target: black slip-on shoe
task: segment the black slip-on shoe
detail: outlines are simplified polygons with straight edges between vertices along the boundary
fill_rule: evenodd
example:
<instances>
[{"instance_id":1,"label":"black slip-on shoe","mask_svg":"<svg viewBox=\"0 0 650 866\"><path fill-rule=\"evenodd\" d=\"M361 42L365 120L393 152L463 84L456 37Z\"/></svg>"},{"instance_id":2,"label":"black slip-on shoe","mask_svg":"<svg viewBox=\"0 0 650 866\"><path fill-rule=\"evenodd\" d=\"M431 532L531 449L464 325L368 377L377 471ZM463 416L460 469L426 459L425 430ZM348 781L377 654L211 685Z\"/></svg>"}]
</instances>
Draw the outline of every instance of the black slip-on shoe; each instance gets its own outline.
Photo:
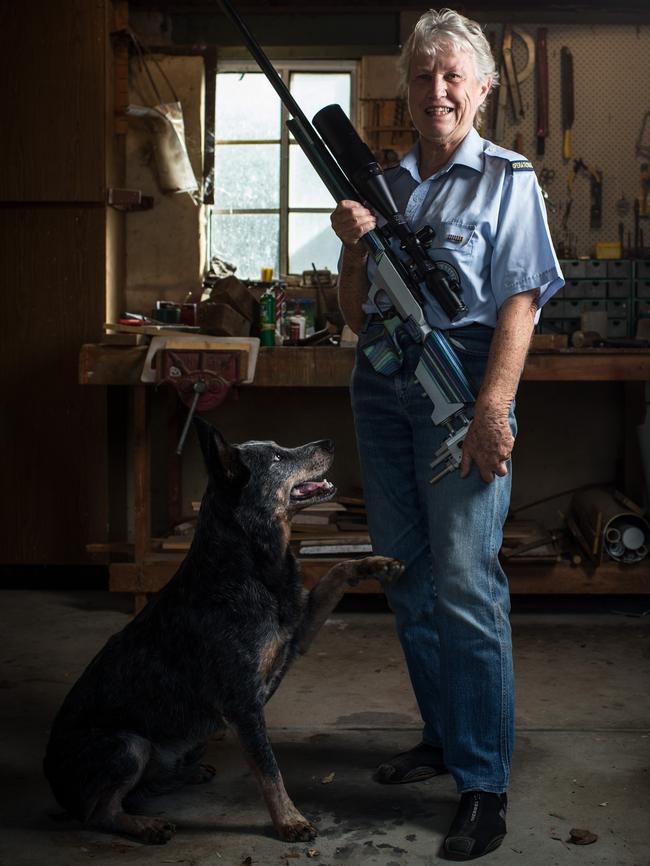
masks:
<instances>
[{"instance_id":1,"label":"black slip-on shoe","mask_svg":"<svg viewBox=\"0 0 650 866\"><path fill-rule=\"evenodd\" d=\"M456 815L443 844L443 852L445 857L450 860L460 861L478 858L498 848L506 834L507 795L476 790L463 793Z\"/></svg>"},{"instance_id":2,"label":"black slip-on shoe","mask_svg":"<svg viewBox=\"0 0 650 866\"><path fill-rule=\"evenodd\" d=\"M374 780L382 784L399 784L420 781L439 775L449 773L444 763L442 749L425 743L421 743L415 747L392 757L378 767L373 775Z\"/></svg>"}]
</instances>

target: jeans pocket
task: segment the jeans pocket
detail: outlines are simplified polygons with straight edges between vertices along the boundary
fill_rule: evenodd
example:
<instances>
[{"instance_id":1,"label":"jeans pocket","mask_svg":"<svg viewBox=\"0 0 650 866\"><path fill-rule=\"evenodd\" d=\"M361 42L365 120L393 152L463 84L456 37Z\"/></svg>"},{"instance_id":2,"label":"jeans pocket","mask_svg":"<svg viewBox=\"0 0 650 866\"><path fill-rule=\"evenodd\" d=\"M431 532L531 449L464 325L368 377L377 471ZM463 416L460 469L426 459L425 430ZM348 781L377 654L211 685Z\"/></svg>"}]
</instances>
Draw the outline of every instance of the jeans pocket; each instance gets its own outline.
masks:
<instances>
[{"instance_id":1,"label":"jeans pocket","mask_svg":"<svg viewBox=\"0 0 650 866\"><path fill-rule=\"evenodd\" d=\"M382 323L370 325L359 337L359 347L363 352L376 372L386 376L392 376L401 368L404 355Z\"/></svg>"},{"instance_id":2,"label":"jeans pocket","mask_svg":"<svg viewBox=\"0 0 650 866\"><path fill-rule=\"evenodd\" d=\"M489 353L493 332L492 330L478 331L470 332L465 329L459 329L456 331L447 331L447 336L456 353L461 357L462 356L487 359Z\"/></svg>"}]
</instances>

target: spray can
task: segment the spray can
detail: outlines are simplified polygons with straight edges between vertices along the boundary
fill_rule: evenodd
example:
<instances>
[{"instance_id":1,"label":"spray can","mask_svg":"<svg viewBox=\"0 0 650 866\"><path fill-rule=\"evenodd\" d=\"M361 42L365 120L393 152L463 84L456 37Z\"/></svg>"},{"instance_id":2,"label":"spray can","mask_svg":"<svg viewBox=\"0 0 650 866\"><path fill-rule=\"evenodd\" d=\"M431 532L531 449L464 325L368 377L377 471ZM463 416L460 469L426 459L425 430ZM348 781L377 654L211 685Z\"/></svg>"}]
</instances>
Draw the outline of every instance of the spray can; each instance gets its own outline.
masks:
<instances>
[{"instance_id":1,"label":"spray can","mask_svg":"<svg viewBox=\"0 0 650 866\"><path fill-rule=\"evenodd\" d=\"M276 326L275 309L275 295L273 289L267 291L261 296L260 303L260 341L262 346L275 346L275 330Z\"/></svg>"},{"instance_id":2,"label":"spray can","mask_svg":"<svg viewBox=\"0 0 650 866\"><path fill-rule=\"evenodd\" d=\"M286 300L285 284L281 282L276 282L273 287L275 299L275 315L276 325L275 323L276 334L282 339L285 335L285 328Z\"/></svg>"}]
</instances>

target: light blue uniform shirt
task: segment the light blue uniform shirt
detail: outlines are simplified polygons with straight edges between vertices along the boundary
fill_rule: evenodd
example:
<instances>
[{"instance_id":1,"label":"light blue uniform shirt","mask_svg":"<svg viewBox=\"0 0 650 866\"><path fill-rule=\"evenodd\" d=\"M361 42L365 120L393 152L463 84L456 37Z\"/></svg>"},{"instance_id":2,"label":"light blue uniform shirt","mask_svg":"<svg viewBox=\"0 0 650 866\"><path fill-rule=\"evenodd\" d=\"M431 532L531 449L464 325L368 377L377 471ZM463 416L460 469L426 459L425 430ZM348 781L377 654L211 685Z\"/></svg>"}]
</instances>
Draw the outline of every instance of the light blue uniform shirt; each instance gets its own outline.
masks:
<instances>
[{"instance_id":1,"label":"light blue uniform shirt","mask_svg":"<svg viewBox=\"0 0 650 866\"><path fill-rule=\"evenodd\" d=\"M435 237L428 251L430 257L459 282L469 313L452 324L435 299L425 304L425 313L430 326L445 329L477 323L495 327L498 310L508 298L522 291L540 288L539 308L565 284L549 233L545 205L532 164L524 157L481 138L473 127L446 165L428 179L422 181L418 168L419 143L406 154L399 167L387 170L385 175L397 204L414 232L429 224L434 229ZM367 273L371 281L377 266L370 257ZM368 301L364 306L366 313L377 312ZM379 306L383 308L384 293L378 297Z\"/></svg>"}]
</instances>

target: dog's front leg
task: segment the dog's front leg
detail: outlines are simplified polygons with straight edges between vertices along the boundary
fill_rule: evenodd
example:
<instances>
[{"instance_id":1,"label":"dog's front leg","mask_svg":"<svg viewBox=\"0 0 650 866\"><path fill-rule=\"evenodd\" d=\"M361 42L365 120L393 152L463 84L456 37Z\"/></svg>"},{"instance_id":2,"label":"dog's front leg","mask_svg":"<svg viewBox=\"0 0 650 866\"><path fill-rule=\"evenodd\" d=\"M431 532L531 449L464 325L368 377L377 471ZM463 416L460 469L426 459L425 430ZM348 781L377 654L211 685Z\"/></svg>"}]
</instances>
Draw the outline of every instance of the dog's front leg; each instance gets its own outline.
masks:
<instances>
[{"instance_id":1,"label":"dog's front leg","mask_svg":"<svg viewBox=\"0 0 650 866\"><path fill-rule=\"evenodd\" d=\"M382 582L389 582L398 578L404 572L404 566L399 560L381 556L370 556L359 559L341 561L333 566L310 592L308 605L298 642L298 650L301 654L306 652L320 629L343 596L347 586L357 585L360 580L374 578Z\"/></svg>"},{"instance_id":2,"label":"dog's front leg","mask_svg":"<svg viewBox=\"0 0 650 866\"><path fill-rule=\"evenodd\" d=\"M288 795L268 737L263 711L261 707L252 715L247 712L245 717L234 717L230 715L229 722L236 731L248 762L256 777L275 828L281 839L292 842L313 840L318 832L297 809Z\"/></svg>"}]
</instances>

